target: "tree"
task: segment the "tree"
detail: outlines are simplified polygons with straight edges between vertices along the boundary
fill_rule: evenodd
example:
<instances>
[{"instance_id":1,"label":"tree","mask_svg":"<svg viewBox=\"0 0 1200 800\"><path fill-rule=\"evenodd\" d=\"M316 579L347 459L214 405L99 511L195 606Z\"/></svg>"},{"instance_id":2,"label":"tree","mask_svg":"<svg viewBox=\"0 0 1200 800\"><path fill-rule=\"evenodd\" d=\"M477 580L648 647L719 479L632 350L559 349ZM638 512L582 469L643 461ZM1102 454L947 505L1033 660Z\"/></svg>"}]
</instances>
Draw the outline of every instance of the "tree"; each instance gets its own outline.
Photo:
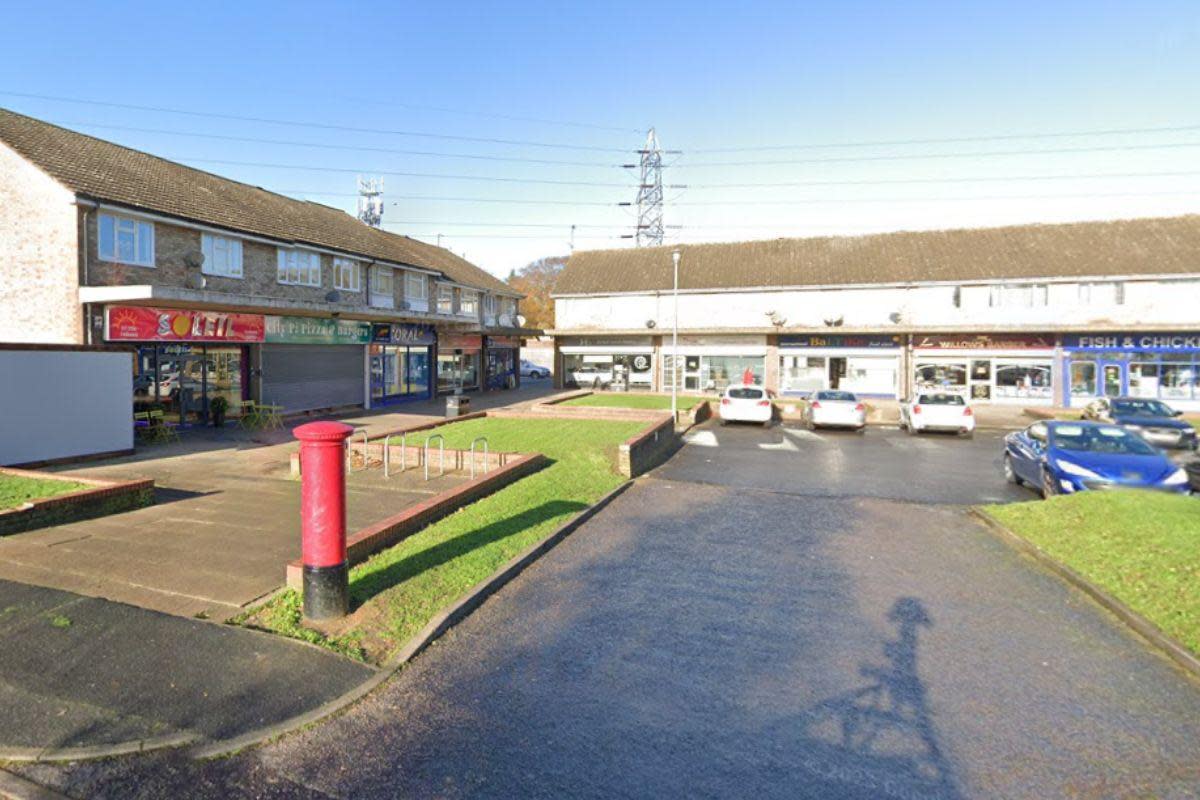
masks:
<instances>
[{"instance_id":1,"label":"tree","mask_svg":"<svg viewBox=\"0 0 1200 800\"><path fill-rule=\"evenodd\" d=\"M549 329L554 327L554 302L551 296L558 278L567 261L567 256L553 256L542 258L532 262L521 269L512 271L506 281L513 289L527 296L521 303L521 313L526 319L526 327Z\"/></svg>"}]
</instances>

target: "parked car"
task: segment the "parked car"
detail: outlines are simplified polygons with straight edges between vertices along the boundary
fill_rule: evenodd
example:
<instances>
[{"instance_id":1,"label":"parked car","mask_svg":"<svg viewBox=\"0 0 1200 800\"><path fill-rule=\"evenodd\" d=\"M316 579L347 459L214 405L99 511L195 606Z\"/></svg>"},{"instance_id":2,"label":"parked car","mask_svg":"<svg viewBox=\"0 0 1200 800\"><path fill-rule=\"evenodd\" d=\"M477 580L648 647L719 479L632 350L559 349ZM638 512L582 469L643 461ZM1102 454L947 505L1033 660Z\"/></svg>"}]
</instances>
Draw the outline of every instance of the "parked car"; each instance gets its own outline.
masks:
<instances>
[{"instance_id":1,"label":"parked car","mask_svg":"<svg viewBox=\"0 0 1200 800\"><path fill-rule=\"evenodd\" d=\"M723 393L719 409L719 418L722 425L730 421L755 422L769 427L773 414L773 406L766 390L759 386L753 385L737 384L728 386Z\"/></svg>"},{"instance_id":2,"label":"parked car","mask_svg":"<svg viewBox=\"0 0 1200 800\"><path fill-rule=\"evenodd\" d=\"M1149 442L1160 447L1190 449L1197 449L1197 432L1191 424L1179 418L1182 413L1159 400L1129 397L1098 398L1087 405L1083 412L1084 419L1116 424L1136 432Z\"/></svg>"},{"instance_id":3,"label":"parked car","mask_svg":"<svg viewBox=\"0 0 1200 800\"><path fill-rule=\"evenodd\" d=\"M835 390L823 390L812 393L802 412L802 421L810 431L818 427L847 427L862 431L866 424L866 406L851 392Z\"/></svg>"},{"instance_id":4,"label":"parked car","mask_svg":"<svg viewBox=\"0 0 1200 800\"><path fill-rule=\"evenodd\" d=\"M1189 491L1187 472L1136 433L1117 425L1095 422L1044 421L1035 423L1022 431L1012 433L1005 437L1004 470L1006 479L1012 483L1032 485L1046 496L1096 489L1127 488L1146 488L1185 493Z\"/></svg>"},{"instance_id":5,"label":"parked car","mask_svg":"<svg viewBox=\"0 0 1200 800\"><path fill-rule=\"evenodd\" d=\"M550 369L540 366L526 360L521 360L520 365L520 373L523 377L538 378L550 378Z\"/></svg>"},{"instance_id":6,"label":"parked car","mask_svg":"<svg viewBox=\"0 0 1200 800\"><path fill-rule=\"evenodd\" d=\"M976 422L972 408L961 395L950 393L924 393L917 395L914 399L902 404L900 410L901 414L900 425L911 434L917 434L924 431L939 431L956 432L969 437L973 435Z\"/></svg>"}]
</instances>

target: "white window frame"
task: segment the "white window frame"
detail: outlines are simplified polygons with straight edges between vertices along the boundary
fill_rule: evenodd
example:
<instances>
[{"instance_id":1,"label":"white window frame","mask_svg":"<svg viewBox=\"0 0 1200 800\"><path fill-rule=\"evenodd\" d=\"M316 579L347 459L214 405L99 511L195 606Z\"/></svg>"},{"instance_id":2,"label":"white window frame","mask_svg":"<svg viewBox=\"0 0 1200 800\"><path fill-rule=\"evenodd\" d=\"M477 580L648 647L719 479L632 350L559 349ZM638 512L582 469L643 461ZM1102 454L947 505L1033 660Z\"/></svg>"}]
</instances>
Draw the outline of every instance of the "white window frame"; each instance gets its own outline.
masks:
<instances>
[{"instance_id":1,"label":"white window frame","mask_svg":"<svg viewBox=\"0 0 1200 800\"><path fill-rule=\"evenodd\" d=\"M443 284L438 286L436 298L437 306L437 313L442 314L454 314L454 290L452 286Z\"/></svg>"},{"instance_id":2,"label":"white window frame","mask_svg":"<svg viewBox=\"0 0 1200 800\"><path fill-rule=\"evenodd\" d=\"M313 287L321 287L321 273L320 254L312 251L295 248L278 248L277 283L285 285L293 285Z\"/></svg>"},{"instance_id":3,"label":"white window frame","mask_svg":"<svg viewBox=\"0 0 1200 800\"><path fill-rule=\"evenodd\" d=\"M388 308L394 308L394 281L393 268L380 265L376 265L370 268L370 305L375 307Z\"/></svg>"},{"instance_id":4,"label":"white window frame","mask_svg":"<svg viewBox=\"0 0 1200 800\"><path fill-rule=\"evenodd\" d=\"M492 317L496 316L498 305L498 298L494 295L489 293L484 296L483 307L485 316Z\"/></svg>"},{"instance_id":5,"label":"white window frame","mask_svg":"<svg viewBox=\"0 0 1200 800\"><path fill-rule=\"evenodd\" d=\"M404 296L410 310L425 312L428 308L428 279L424 274L407 271L404 274Z\"/></svg>"},{"instance_id":6,"label":"white window frame","mask_svg":"<svg viewBox=\"0 0 1200 800\"><path fill-rule=\"evenodd\" d=\"M361 266L360 262L347 258L335 257L332 262L334 277L334 288L340 291L361 292Z\"/></svg>"},{"instance_id":7,"label":"white window frame","mask_svg":"<svg viewBox=\"0 0 1200 800\"><path fill-rule=\"evenodd\" d=\"M108 213L102 213L98 216L97 225L98 231L97 242L99 260L152 268L155 267L155 227L153 222L131 217ZM132 235L132 257L127 259L120 256L121 249L119 243L121 235ZM105 245L105 226L110 227L108 246ZM143 250L148 251L148 258L142 257ZM125 232L120 229L127 226Z\"/></svg>"},{"instance_id":8,"label":"white window frame","mask_svg":"<svg viewBox=\"0 0 1200 800\"><path fill-rule=\"evenodd\" d=\"M464 289L460 290L458 315L476 317L479 312L479 292L474 290Z\"/></svg>"},{"instance_id":9,"label":"white window frame","mask_svg":"<svg viewBox=\"0 0 1200 800\"><path fill-rule=\"evenodd\" d=\"M1048 284L1001 284L991 286L989 294L989 306L993 308L1025 308L1046 307L1048 303Z\"/></svg>"},{"instance_id":10,"label":"white window frame","mask_svg":"<svg viewBox=\"0 0 1200 800\"><path fill-rule=\"evenodd\" d=\"M208 275L240 279L244 277L243 262L243 245L241 239L208 233L202 233L202 251L204 258L201 270L203 274Z\"/></svg>"}]
</instances>

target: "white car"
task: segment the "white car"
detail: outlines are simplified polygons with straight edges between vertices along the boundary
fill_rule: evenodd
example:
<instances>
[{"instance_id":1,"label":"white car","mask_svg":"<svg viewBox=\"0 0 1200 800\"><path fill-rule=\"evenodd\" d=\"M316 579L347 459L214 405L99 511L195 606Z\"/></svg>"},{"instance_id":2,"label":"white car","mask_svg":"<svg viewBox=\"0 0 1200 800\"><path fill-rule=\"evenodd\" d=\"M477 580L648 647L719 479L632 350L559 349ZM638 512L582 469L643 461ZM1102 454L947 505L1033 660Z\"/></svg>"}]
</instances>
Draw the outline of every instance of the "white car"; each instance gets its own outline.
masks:
<instances>
[{"instance_id":1,"label":"white car","mask_svg":"<svg viewBox=\"0 0 1200 800\"><path fill-rule=\"evenodd\" d=\"M526 360L521 360L520 365L520 373L522 377L539 378L550 378L550 371L548 368L539 366Z\"/></svg>"},{"instance_id":2,"label":"white car","mask_svg":"<svg viewBox=\"0 0 1200 800\"><path fill-rule=\"evenodd\" d=\"M761 423L765 427L769 426L773 415L773 405L765 389L759 386L742 384L728 386L722 396L719 408L719 417L722 425L730 421Z\"/></svg>"},{"instance_id":3,"label":"white car","mask_svg":"<svg viewBox=\"0 0 1200 800\"><path fill-rule=\"evenodd\" d=\"M901 405L901 416L900 425L912 435L925 431L943 431L960 433L969 437L973 434L975 427L975 418L972 408L961 395L950 393L922 393L912 400Z\"/></svg>"},{"instance_id":4,"label":"white car","mask_svg":"<svg viewBox=\"0 0 1200 800\"><path fill-rule=\"evenodd\" d=\"M820 427L846 427L862 431L866 424L866 406L851 392L836 390L815 391L806 404L802 414L803 423L810 430Z\"/></svg>"}]
</instances>

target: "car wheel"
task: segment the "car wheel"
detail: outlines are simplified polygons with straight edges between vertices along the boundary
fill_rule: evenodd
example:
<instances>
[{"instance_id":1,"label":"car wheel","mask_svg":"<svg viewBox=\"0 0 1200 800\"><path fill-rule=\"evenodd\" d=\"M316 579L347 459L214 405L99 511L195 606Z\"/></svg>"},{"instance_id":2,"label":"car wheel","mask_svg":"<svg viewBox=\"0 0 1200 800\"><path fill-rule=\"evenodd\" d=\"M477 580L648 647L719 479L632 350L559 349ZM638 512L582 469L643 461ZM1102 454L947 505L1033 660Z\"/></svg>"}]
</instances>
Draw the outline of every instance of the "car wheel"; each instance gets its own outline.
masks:
<instances>
[{"instance_id":1,"label":"car wheel","mask_svg":"<svg viewBox=\"0 0 1200 800\"><path fill-rule=\"evenodd\" d=\"M771 420L767 420L762 423L762 427L769 429L771 426Z\"/></svg>"},{"instance_id":2,"label":"car wheel","mask_svg":"<svg viewBox=\"0 0 1200 800\"><path fill-rule=\"evenodd\" d=\"M1043 468L1042 473L1042 497L1047 499L1058 494L1058 488L1052 474L1047 470Z\"/></svg>"},{"instance_id":3,"label":"car wheel","mask_svg":"<svg viewBox=\"0 0 1200 800\"><path fill-rule=\"evenodd\" d=\"M723 418L719 419L719 425L724 428L727 424L727 420Z\"/></svg>"},{"instance_id":4,"label":"car wheel","mask_svg":"<svg viewBox=\"0 0 1200 800\"><path fill-rule=\"evenodd\" d=\"M805 421L805 426L806 430L811 431L815 431L816 427L815 423L811 417L807 417Z\"/></svg>"},{"instance_id":5,"label":"car wheel","mask_svg":"<svg viewBox=\"0 0 1200 800\"><path fill-rule=\"evenodd\" d=\"M974 430L963 430L962 433L963 438L969 439L973 439L974 435Z\"/></svg>"},{"instance_id":6,"label":"car wheel","mask_svg":"<svg viewBox=\"0 0 1200 800\"><path fill-rule=\"evenodd\" d=\"M1015 485L1022 485L1023 482L1014 470L1011 456L1006 452L1003 461L1003 470L1006 481Z\"/></svg>"}]
</instances>

